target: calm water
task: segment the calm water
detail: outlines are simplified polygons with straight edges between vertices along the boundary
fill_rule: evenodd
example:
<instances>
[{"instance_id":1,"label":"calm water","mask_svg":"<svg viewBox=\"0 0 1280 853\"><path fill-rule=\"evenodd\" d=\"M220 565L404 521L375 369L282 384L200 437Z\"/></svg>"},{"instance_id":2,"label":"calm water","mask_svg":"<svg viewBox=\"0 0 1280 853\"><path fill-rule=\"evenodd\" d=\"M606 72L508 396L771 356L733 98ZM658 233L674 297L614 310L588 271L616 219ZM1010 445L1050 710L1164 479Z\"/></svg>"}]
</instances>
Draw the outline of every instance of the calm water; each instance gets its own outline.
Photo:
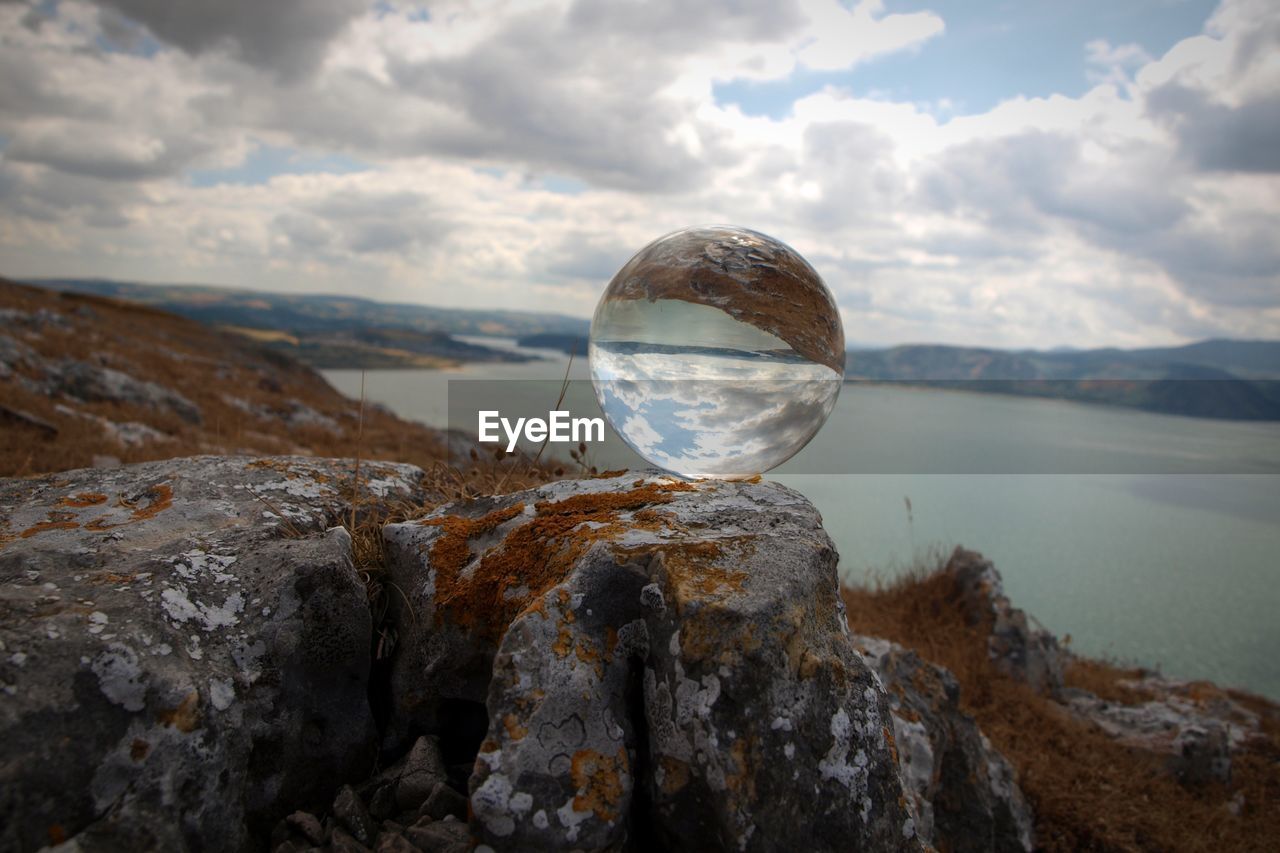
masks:
<instances>
[{"instance_id":1,"label":"calm water","mask_svg":"<svg viewBox=\"0 0 1280 853\"><path fill-rule=\"evenodd\" d=\"M1280 424L1245 424L1172 417L1063 402L894 387L846 386L827 425L804 451L769 477L805 493L820 510L840 551L842 576L851 581L891 576L918 558L962 544L994 559L1012 599L1079 651L1159 667L1169 676L1208 679L1280 697ZM485 388L486 400L499 393L502 413L546 412L565 371L565 357L545 351L546 360L522 365L480 365L453 371L369 371L365 394L404 416L440 426L449 422L449 379L524 381L454 384L455 398L463 388ZM591 457L601 468L636 464L636 458L615 438ZM599 413L587 382L577 382L564 405L577 416ZM360 371L324 371L330 382L346 395L359 396ZM586 359L576 359L571 376L586 379Z\"/></svg>"}]
</instances>

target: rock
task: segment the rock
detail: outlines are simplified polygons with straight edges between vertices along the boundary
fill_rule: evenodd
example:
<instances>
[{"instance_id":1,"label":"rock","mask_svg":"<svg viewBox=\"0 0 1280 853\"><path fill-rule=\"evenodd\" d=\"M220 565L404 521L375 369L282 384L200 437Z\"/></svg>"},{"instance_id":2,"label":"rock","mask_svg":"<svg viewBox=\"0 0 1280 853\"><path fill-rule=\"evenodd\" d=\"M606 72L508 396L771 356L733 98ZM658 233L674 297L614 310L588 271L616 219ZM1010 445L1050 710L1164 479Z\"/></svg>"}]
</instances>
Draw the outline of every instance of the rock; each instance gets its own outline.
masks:
<instances>
[{"instance_id":1,"label":"rock","mask_svg":"<svg viewBox=\"0 0 1280 853\"><path fill-rule=\"evenodd\" d=\"M916 831L924 843L954 851L1032 851L1034 819L1007 760L994 749L972 718L959 709L959 684L949 670L922 660L915 652L878 638L857 636L853 642L875 668L889 694L899 768L913 811Z\"/></svg>"},{"instance_id":2,"label":"rock","mask_svg":"<svg viewBox=\"0 0 1280 853\"><path fill-rule=\"evenodd\" d=\"M423 804L421 809L421 813L436 820L440 820L450 815L462 820L466 820L468 799L448 785L443 783L437 783L431 794Z\"/></svg>"},{"instance_id":3,"label":"rock","mask_svg":"<svg viewBox=\"0 0 1280 853\"><path fill-rule=\"evenodd\" d=\"M437 786L444 783L447 776L436 737L420 737L415 743L405 760L395 785L395 800L398 807L403 810L417 809L431 794Z\"/></svg>"},{"instance_id":4,"label":"rock","mask_svg":"<svg viewBox=\"0 0 1280 853\"><path fill-rule=\"evenodd\" d=\"M375 853L419 853L420 849L409 841L399 832L384 832L379 835L375 849Z\"/></svg>"},{"instance_id":5,"label":"rock","mask_svg":"<svg viewBox=\"0 0 1280 853\"><path fill-rule=\"evenodd\" d=\"M1211 724L1207 726L1190 726L1181 730L1172 743L1175 760L1171 765L1175 776L1186 785L1201 785L1213 782L1228 784L1231 779L1231 755L1228 737L1224 726Z\"/></svg>"},{"instance_id":6,"label":"rock","mask_svg":"<svg viewBox=\"0 0 1280 853\"><path fill-rule=\"evenodd\" d=\"M128 447L136 447L151 443L171 440L170 436L145 424L136 421L120 422L113 422L102 418L102 423L107 434L123 446Z\"/></svg>"},{"instance_id":7,"label":"rock","mask_svg":"<svg viewBox=\"0 0 1280 853\"><path fill-rule=\"evenodd\" d=\"M58 366L52 379L58 390L78 400L89 402L101 401L120 403L170 411L189 423L200 425L202 418L199 407L178 392L152 382L140 380L119 370L64 359Z\"/></svg>"},{"instance_id":8,"label":"rock","mask_svg":"<svg viewBox=\"0 0 1280 853\"><path fill-rule=\"evenodd\" d=\"M336 828L333 832L329 844L329 849L335 853L370 853L370 849L340 828Z\"/></svg>"},{"instance_id":9,"label":"rock","mask_svg":"<svg viewBox=\"0 0 1280 853\"><path fill-rule=\"evenodd\" d=\"M371 816L376 820L385 820L395 814L398 808L396 801L394 784L384 784L374 788L368 802Z\"/></svg>"},{"instance_id":10,"label":"rock","mask_svg":"<svg viewBox=\"0 0 1280 853\"><path fill-rule=\"evenodd\" d=\"M352 568L350 537L342 530L323 531L347 507L342 490L352 474L350 461L200 457L103 470L86 469L33 479L0 481L0 773L0 849L34 849L49 841L51 826L84 849L240 850L268 836L270 828L285 813L327 805L337 782L367 772L377 740L367 694L371 627L365 589ZM367 492L388 501L412 500L422 475L416 467L364 463Z\"/></svg>"},{"instance_id":11,"label":"rock","mask_svg":"<svg viewBox=\"0 0 1280 853\"><path fill-rule=\"evenodd\" d=\"M341 434L342 428L335 419L317 411L313 408L297 400L289 400L281 417L290 428L311 427L319 428L334 434Z\"/></svg>"},{"instance_id":12,"label":"rock","mask_svg":"<svg viewBox=\"0 0 1280 853\"><path fill-rule=\"evenodd\" d=\"M316 845L323 844L325 835L323 827L320 821L316 816L304 811L296 811L285 819L287 825L296 830L310 842Z\"/></svg>"},{"instance_id":13,"label":"rock","mask_svg":"<svg viewBox=\"0 0 1280 853\"><path fill-rule=\"evenodd\" d=\"M309 853L313 846L294 839L290 839L282 842L272 847L273 853Z\"/></svg>"},{"instance_id":14,"label":"rock","mask_svg":"<svg viewBox=\"0 0 1280 853\"><path fill-rule=\"evenodd\" d=\"M372 844L376 834L374 823L364 804L351 786L345 784L339 790L333 804L333 812L335 817L346 829L355 840L365 845Z\"/></svg>"},{"instance_id":15,"label":"rock","mask_svg":"<svg viewBox=\"0 0 1280 853\"><path fill-rule=\"evenodd\" d=\"M17 370L29 370L41 362L40 356L30 346L14 337L4 334L0 334L0 367L3 371L0 375L7 379Z\"/></svg>"},{"instance_id":16,"label":"rock","mask_svg":"<svg viewBox=\"0 0 1280 853\"><path fill-rule=\"evenodd\" d=\"M466 850L470 849L470 834L466 824L456 821L439 821L427 823L416 824L405 831L405 837L415 846L428 853L443 851Z\"/></svg>"},{"instance_id":17,"label":"rock","mask_svg":"<svg viewBox=\"0 0 1280 853\"><path fill-rule=\"evenodd\" d=\"M1129 704L1104 700L1089 692L1077 689L1064 689L1062 701L1070 712L1097 725L1101 730L1127 746L1148 750L1166 756L1168 769L1180 781L1191 786L1214 782L1228 783L1231 778L1233 754L1253 739L1263 737L1263 724L1257 713L1239 702L1231 694L1205 682L1180 681L1153 674L1119 683L1147 700Z\"/></svg>"},{"instance_id":18,"label":"rock","mask_svg":"<svg viewBox=\"0 0 1280 853\"><path fill-rule=\"evenodd\" d=\"M407 596L396 618L403 632L392 674L393 718L405 728L436 731L450 706L486 703L490 726L471 779L471 804L480 840L495 850L648 847L683 849L920 849L891 752L893 723L880 681L850 643L835 572L836 554L814 508L799 494L773 483L686 482L634 475L555 483L527 492L444 507L422 520L384 527L391 579Z\"/></svg>"},{"instance_id":19,"label":"rock","mask_svg":"<svg viewBox=\"0 0 1280 853\"><path fill-rule=\"evenodd\" d=\"M23 410L0 405L0 423L8 427L18 427L32 430L46 438L52 438L57 436L59 432L58 427L45 419Z\"/></svg>"},{"instance_id":20,"label":"rock","mask_svg":"<svg viewBox=\"0 0 1280 853\"><path fill-rule=\"evenodd\" d=\"M978 553L957 547L944 570L954 578L962 605L974 624L990 619L989 654L998 668L1012 677L1025 682L1039 692L1057 696L1063 688L1063 655L1054 636L1043 629L1030 627L1027 613L1013 606L1003 591L1002 578L991 562Z\"/></svg>"}]
</instances>

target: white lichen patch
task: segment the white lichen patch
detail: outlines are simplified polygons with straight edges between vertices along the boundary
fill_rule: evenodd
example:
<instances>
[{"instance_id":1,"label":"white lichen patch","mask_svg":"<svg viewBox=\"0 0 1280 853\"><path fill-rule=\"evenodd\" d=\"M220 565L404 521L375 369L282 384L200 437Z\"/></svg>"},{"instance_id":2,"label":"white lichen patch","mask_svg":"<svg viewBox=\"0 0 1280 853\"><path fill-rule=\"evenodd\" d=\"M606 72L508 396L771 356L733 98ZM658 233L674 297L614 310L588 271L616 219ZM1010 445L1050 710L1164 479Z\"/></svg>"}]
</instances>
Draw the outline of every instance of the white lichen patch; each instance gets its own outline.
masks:
<instances>
[{"instance_id":1,"label":"white lichen patch","mask_svg":"<svg viewBox=\"0 0 1280 853\"><path fill-rule=\"evenodd\" d=\"M819 770L824 780L835 780L852 792L860 780L865 781L867 759L863 750L858 750L851 762L849 754L852 746L854 730L852 722L846 710L842 706L833 714L830 725L830 733L833 739L832 744L824 757L819 763Z\"/></svg>"},{"instance_id":2,"label":"white lichen patch","mask_svg":"<svg viewBox=\"0 0 1280 853\"><path fill-rule=\"evenodd\" d=\"M120 643L111 643L106 649L93 658L90 668L98 678L101 692L111 701L129 711L141 711L145 705L146 677L133 650Z\"/></svg>"},{"instance_id":3,"label":"white lichen patch","mask_svg":"<svg viewBox=\"0 0 1280 853\"><path fill-rule=\"evenodd\" d=\"M236 625L244 608L244 599L240 591L232 592L221 605L215 605L192 601L184 587L179 585L165 589L161 596L163 609L175 625L195 621L207 632Z\"/></svg>"},{"instance_id":4,"label":"white lichen patch","mask_svg":"<svg viewBox=\"0 0 1280 853\"><path fill-rule=\"evenodd\" d=\"M471 796L472 810L477 820L483 823L487 830L496 836L503 837L511 835L515 829L515 820L511 813L510 803L513 793L513 787L508 779L501 773L491 773Z\"/></svg>"},{"instance_id":5,"label":"white lichen patch","mask_svg":"<svg viewBox=\"0 0 1280 853\"><path fill-rule=\"evenodd\" d=\"M592 811L577 811L574 805L576 797L570 797L556 812L559 822L566 829L565 838L569 843L577 840L582 822L592 815Z\"/></svg>"},{"instance_id":6,"label":"white lichen patch","mask_svg":"<svg viewBox=\"0 0 1280 853\"><path fill-rule=\"evenodd\" d=\"M235 581L235 576L224 571L238 560L234 555L220 555L210 554L198 549L184 553L173 561L174 572L189 581L205 576L211 577L215 581L223 584Z\"/></svg>"},{"instance_id":7,"label":"white lichen patch","mask_svg":"<svg viewBox=\"0 0 1280 853\"><path fill-rule=\"evenodd\" d=\"M210 700L215 709L222 711L230 707L235 698L235 691L232 681L214 678L209 680L209 694Z\"/></svg>"}]
</instances>

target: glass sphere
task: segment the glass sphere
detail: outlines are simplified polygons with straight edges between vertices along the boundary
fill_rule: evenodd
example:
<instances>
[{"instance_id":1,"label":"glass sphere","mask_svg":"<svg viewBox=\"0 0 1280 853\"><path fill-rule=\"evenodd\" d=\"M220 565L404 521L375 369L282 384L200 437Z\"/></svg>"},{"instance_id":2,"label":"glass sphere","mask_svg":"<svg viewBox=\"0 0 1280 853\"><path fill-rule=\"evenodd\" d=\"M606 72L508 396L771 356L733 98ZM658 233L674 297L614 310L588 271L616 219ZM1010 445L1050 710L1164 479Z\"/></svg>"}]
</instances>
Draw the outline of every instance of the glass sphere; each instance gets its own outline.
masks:
<instances>
[{"instance_id":1,"label":"glass sphere","mask_svg":"<svg viewBox=\"0 0 1280 853\"><path fill-rule=\"evenodd\" d=\"M596 309L590 331L589 364L595 394L611 426L638 453L655 466L687 478L743 479L768 471L795 455L817 433L834 407L843 379L845 355L843 330L835 300L815 270L790 246L757 232L729 225L689 228L662 237L642 249L612 278Z\"/></svg>"}]
</instances>

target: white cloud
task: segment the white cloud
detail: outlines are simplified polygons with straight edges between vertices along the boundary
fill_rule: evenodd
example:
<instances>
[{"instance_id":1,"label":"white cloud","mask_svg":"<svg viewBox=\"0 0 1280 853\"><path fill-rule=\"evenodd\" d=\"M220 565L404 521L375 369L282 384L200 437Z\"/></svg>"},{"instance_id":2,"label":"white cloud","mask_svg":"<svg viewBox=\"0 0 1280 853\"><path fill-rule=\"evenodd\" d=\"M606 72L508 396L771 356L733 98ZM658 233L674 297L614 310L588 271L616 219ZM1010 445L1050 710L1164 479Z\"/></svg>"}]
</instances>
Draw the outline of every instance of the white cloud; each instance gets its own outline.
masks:
<instances>
[{"instance_id":1,"label":"white cloud","mask_svg":"<svg viewBox=\"0 0 1280 853\"><path fill-rule=\"evenodd\" d=\"M698 222L731 222L773 233L806 254L838 294L851 342L926 340L1015 346L1164 342L1209 335L1280 335L1279 152L1280 16L1267 2L1225 2L1201 34L1152 59L1133 46L1095 41L1080 48L1099 84L1080 97L1012 98L983 113L944 119L922 107L830 89L803 98L780 120L748 115L713 100L713 84L727 79L782 79L796 70L846 68L947 37L937 14L887 15L879 2L679 3L492 2L440 4L425 18L406 3L372 11L333 1L296 34L284 25L304 7L287 3L264 25L240 3L170 22L142 0L99 5L63 0L56 19L36 23L30 10L0 3L0 270L11 275L78 274L344 292L389 299L589 312L612 269L658 234ZM370 166L353 174L280 175L257 185L196 186L187 177L194 170L236 166L258 142L317 153L342 153ZM101 50L102 39L121 39L131 13L163 44L142 54ZM573 178L582 191L554 192L543 187L543 177Z\"/></svg>"}]
</instances>

